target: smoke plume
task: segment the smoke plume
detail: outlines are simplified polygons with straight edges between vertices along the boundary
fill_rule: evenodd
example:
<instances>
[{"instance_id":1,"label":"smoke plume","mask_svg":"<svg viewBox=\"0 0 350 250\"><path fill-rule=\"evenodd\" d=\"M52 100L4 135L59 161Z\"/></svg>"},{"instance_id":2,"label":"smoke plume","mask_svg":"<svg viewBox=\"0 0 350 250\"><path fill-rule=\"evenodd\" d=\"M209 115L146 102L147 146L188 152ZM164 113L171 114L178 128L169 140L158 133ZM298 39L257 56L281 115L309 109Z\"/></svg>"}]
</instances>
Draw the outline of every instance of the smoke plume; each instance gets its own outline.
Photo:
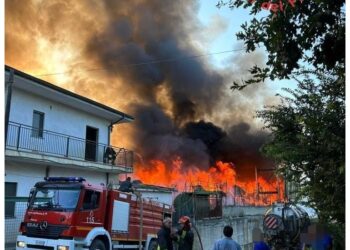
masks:
<instances>
[{"instance_id":1,"label":"smoke plume","mask_svg":"<svg viewBox=\"0 0 350 250\"><path fill-rule=\"evenodd\" d=\"M46 1L38 0L26 1L6 0L5 9L5 59L7 64L32 74L113 107L132 114L136 121L127 129L114 135L118 143L120 135L128 138L126 144L134 150L147 168L147 162L154 159L170 162L180 157L186 168L196 167L206 169L217 160L232 161L245 179L255 166L262 167L271 164L259 154L259 147L267 140L267 134L259 132L257 123L253 118L256 109L261 107L269 94L265 85L238 93L232 93L229 88L233 80L242 78L253 64L261 64L263 57L259 54L233 56L227 69L216 70L203 58L189 58L203 53L194 44L192 36L201 30L201 25L197 19L198 3L194 1L149 0L125 1L72 1L60 0ZM48 72L66 72L53 76L42 76Z\"/></svg>"}]
</instances>

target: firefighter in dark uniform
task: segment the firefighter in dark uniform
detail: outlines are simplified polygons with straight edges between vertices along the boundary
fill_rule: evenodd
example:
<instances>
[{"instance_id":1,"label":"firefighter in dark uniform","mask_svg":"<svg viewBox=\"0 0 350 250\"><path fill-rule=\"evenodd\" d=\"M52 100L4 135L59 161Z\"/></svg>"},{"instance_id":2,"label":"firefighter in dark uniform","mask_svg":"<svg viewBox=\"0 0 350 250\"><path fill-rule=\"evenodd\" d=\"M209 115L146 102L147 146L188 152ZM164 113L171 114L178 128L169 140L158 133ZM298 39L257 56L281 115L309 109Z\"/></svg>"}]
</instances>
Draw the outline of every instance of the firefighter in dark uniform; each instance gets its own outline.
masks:
<instances>
[{"instance_id":1,"label":"firefighter in dark uniform","mask_svg":"<svg viewBox=\"0 0 350 250\"><path fill-rule=\"evenodd\" d=\"M187 216L181 216L179 220L179 225L180 223L179 229L177 232L175 240L177 242L178 246L178 250L192 250L193 248L194 238L194 234L191 228L190 218Z\"/></svg>"},{"instance_id":2,"label":"firefighter in dark uniform","mask_svg":"<svg viewBox=\"0 0 350 250\"><path fill-rule=\"evenodd\" d=\"M158 237L157 239L158 243L157 250L173 250L173 244L171 236L171 226L172 222L171 218L168 217L164 219L163 222L162 228L158 231L157 236Z\"/></svg>"},{"instance_id":3,"label":"firefighter in dark uniform","mask_svg":"<svg viewBox=\"0 0 350 250\"><path fill-rule=\"evenodd\" d=\"M120 186L118 190L124 192L129 192L133 193L134 191L134 190L133 186L131 182L131 178L129 177L127 177L125 181L121 182Z\"/></svg>"}]
</instances>

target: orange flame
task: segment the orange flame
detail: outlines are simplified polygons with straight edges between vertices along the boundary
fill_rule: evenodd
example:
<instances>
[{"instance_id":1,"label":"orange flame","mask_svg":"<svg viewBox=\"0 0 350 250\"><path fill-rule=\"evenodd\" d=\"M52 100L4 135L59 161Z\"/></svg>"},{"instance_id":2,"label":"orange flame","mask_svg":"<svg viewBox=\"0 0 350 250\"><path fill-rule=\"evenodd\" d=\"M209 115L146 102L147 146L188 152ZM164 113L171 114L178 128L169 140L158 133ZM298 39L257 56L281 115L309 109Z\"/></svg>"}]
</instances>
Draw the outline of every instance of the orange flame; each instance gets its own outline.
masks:
<instances>
[{"instance_id":1,"label":"orange flame","mask_svg":"<svg viewBox=\"0 0 350 250\"><path fill-rule=\"evenodd\" d=\"M138 179L147 184L169 187L175 188L179 192L188 192L199 186L208 191L222 191L226 193L226 205L234 204L241 205L268 205L275 201L283 199L283 182L275 178L273 181L262 178L264 177L252 178L252 180L244 181L238 179L234 164L220 161L216 162L215 166L210 167L207 171L202 170L196 167L185 169L179 157L168 166L163 162L159 160L152 160L148 166L137 163L134 172L133 179Z\"/></svg>"}]
</instances>

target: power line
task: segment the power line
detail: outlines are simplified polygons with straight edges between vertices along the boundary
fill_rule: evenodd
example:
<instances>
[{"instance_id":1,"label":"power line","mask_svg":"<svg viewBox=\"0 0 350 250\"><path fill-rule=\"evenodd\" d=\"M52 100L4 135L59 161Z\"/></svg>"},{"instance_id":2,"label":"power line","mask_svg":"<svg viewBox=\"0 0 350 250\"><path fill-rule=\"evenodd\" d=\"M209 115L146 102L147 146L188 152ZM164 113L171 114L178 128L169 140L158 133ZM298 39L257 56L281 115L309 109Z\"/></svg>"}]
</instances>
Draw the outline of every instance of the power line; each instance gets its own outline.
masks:
<instances>
[{"instance_id":1,"label":"power line","mask_svg":"<svg viewBox=\"0 0 350 250\"><path fill-rule=\"evenodd\" d=\"M229 53L246 50L244 49L246 48L240 48L242 49L229 50L204 54L189 56L172 58L160 59L156 60L152 60L145 62L138 63L124 64L120 64L113 66L128 67L134 67L160 63L167 62L171 62L183 60L188 60L203 57L214 55ZM65 74L70 73L73 71L71 70L69 71L59 72L33 75L38 77L43 76L61 75ZM80 70L80 72L101 71L109 69L105 67L106 68L93 68L84 70Z\"/></svg>"}]
</instances>

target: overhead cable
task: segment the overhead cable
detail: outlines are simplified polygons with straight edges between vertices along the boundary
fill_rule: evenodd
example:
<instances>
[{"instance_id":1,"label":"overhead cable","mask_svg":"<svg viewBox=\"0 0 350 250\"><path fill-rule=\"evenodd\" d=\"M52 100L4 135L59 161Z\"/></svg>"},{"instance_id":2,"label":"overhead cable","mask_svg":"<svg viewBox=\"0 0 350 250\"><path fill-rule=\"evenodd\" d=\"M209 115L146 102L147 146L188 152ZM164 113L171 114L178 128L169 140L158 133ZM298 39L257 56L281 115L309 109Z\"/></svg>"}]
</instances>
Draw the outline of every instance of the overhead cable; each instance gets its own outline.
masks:
<instances>
[{"instance_id":1,"label":"overhead cable","mask_svg":"<svg viewBox=\"0 0 350 250\"><path fill-rule=\"evenodd\" d=\"M189 56L170 58L160 59L147 61L145 62L132 63L128 64L122 64L114 65L113 67L117 66L122 67L133 67L162 63L171 62L183 60L188 60L203 57L214 55L229 53L246 50L244 49L246 48L243 48L239 49L222 51L204 54ZM72 72L72 70L68 71L41 74L33 75L37 77L45 76L60 75L67 74ZM95 71L101 71L109 69L109 67L102 67L100 68L82 69L78 71L86 72Z\"/></svg>"}]
</instances>

